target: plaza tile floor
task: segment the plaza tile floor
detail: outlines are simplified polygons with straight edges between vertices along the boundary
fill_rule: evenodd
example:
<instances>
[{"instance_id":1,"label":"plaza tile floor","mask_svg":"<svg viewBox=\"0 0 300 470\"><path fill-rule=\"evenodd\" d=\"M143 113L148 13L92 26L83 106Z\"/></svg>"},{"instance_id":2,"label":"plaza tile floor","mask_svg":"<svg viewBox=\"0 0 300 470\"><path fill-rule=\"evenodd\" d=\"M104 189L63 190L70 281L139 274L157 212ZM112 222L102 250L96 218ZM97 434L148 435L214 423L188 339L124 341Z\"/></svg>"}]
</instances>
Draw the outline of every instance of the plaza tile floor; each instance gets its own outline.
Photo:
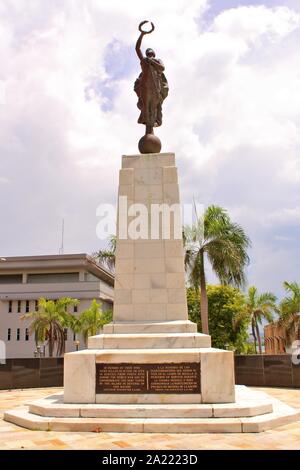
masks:
<instances>
[{"instance_id":1,"label":"plaza tile floor","mask_svg":"<svg viewBox=\"0 0 300 470\"><path fill-rule=\"evenodd\" d=\"M30 401L63 390L59 388L47 388L45 389L35 389L0 391L0 450L25 449L38 450L45 449L49 450L78 449L126 450L130 449L139 450L167 450L186 449L190 450L203 449L226 449L230 450L253 449L300 449L300 421L276 428L272 430L257 434L154 434L114 433L78 433L32 431L18 427L3 420L3 411L25 405ZM257 388L281 400L291 406L300 409L300 389Z\"/></svg>"}]
</instances>

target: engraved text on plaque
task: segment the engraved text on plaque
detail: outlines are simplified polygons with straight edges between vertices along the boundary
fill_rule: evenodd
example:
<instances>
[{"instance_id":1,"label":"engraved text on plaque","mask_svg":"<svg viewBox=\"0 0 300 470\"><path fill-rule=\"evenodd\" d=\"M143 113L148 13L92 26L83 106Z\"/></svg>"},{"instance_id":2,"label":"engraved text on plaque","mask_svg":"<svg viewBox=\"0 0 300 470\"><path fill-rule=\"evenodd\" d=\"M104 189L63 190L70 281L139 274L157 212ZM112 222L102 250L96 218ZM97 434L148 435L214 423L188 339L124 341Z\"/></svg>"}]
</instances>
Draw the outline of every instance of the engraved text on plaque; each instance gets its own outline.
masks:
<instances>
[{"instance_id":1,"label":"engraved text on plaque","mask_svg":"<svg viewBox=\"0 0 300 470\"><path fill-rule=\"evenodd\" d=\"M107 393L116 393L121 394L128 393L132 394L136 393L165 394L200 393L201 389L200 367L200 363L174 363L152 364L140 364L124 363L114 364L100 363L96 365L96 394Z\"/></svg>"}]
</instances>

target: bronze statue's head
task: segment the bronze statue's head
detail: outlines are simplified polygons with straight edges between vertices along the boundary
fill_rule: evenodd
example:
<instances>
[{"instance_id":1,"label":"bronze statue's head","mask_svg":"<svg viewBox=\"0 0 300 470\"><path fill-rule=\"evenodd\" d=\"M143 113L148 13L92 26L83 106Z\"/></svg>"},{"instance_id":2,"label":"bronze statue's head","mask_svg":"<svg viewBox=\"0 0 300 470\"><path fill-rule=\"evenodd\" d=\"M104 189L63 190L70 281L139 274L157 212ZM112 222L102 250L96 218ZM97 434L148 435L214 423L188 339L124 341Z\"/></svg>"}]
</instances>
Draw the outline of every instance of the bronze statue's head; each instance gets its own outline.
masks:
<instances>
[{"instance_id":1,"label":"bronze statue's head","mask_svg":"<svg viewBox=\"0 0 300 470\"><path fill-rule=\"evenodd\" d=\"M149 48L147 48L146 51L146 57L149 58L155 57L155 53L153 49Z\"/></svg>"}]
</instances>

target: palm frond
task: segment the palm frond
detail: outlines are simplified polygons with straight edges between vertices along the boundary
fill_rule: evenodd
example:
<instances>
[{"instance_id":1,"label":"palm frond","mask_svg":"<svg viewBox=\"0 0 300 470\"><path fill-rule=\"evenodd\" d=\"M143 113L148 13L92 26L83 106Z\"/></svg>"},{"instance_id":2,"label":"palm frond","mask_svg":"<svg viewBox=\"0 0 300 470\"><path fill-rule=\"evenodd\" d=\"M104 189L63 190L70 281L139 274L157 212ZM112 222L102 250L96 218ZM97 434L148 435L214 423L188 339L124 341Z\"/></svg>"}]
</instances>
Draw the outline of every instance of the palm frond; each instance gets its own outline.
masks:
<instances>
[{"instance_id":1,"label":"palm frond","mask_svg":"<svg viewBox=\"0 0 300 470\"><path fill-rule=\"evenodd\" d=\"M108 247L107 249L99 250L98 251L93 253L93 258L99 263L103 265L108 269L113 272L115 268L116 254L117 239L116 235L112 234L108 237Z\"/></svg>"}]
</instances>

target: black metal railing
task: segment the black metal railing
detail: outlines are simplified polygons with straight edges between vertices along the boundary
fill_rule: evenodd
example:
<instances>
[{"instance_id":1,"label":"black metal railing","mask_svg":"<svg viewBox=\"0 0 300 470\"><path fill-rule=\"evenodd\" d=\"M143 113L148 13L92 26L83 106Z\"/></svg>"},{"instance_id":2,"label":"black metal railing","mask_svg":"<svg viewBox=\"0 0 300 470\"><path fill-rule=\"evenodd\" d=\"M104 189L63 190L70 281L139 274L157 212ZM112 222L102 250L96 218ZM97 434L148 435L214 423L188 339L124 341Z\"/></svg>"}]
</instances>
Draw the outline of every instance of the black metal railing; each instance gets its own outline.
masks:
<instances>
[{"instance_id":1,"label":"black metal railing","mask_svg":"<svg viewBox=\"0 0 300 470\"><path fill-rule=\"evenodd\" d=\"M63 358L18 358L16 359L7 359L5 364L0 364L0 390L9 389L32 388L63 386Z\"/></svg>"},{"instance_id":2,"label":"black metal railing","mask_svg":"<svg viewBox=\"0 0 300 470\"><path fill-rule=\"evenodd\" d=\"M235 355L235 368L236 384L255 386L264 386L285 387L300 388L300 365L293 364L291 355L249 355L245 356L239 355ZM20 358L18 359L7 359L5 364L0 364L0 390L25 388L54 387L63 386L63 358Z\"/></svg>"},{"instance_id":3,"label":"black metal railing","mask_svg":"<svg viewBox=\"0 0 300 470\"><path fill-rule=\"evenodd\" d=\"M283 354L279 355L235 355L235 368L236 384L258 386L290 387L295 388L300 388L300 365L293 364L292 357L290 354Z\"/></svg>"}]
</instances>

